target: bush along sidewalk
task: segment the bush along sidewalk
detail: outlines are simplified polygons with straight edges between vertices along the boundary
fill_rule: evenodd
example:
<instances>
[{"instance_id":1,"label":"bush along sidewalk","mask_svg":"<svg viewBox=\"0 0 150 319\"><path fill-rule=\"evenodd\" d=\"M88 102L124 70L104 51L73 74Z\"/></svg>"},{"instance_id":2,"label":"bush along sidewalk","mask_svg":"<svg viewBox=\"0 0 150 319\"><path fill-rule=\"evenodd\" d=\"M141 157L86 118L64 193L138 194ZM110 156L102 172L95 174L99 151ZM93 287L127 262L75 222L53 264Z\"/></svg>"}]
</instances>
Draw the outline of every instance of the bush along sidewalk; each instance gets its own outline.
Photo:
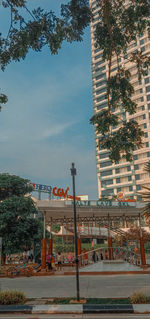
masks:
<instances>
[{"instance_id":1,"label":"bush along sidewalk","mask_svg":"<svg viewBox=\"0 0 150 319\"><path fill-rule=\"evenodd\" d=\"M20 291L12 290L8 290L4 291L0 291L0 305L14 305L25 304L26 300L26 297L24 293Z\"/></svg>"},{"instance_id":2,"label":"bush along sidewalk","mask_svg":"<svg viewBox=\"0 0 150 319\"><path fill-rule=\"evenodd\" d=\"M143 293L139 292L137 292L133 293L130 297L130 300L131 304L150 304L150 298L149 296L145 296Z\"/></svg>"}]
</instances>

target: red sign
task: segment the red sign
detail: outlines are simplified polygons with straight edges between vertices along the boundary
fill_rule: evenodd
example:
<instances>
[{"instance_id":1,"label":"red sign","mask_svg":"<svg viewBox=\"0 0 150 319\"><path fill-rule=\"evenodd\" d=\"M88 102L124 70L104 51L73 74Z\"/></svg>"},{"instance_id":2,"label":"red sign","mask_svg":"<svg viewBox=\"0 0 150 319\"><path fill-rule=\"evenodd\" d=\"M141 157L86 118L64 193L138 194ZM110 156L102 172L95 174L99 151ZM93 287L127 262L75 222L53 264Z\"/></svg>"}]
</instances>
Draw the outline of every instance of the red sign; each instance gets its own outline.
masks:
<instances>
[{"instance_id":1,"label":"red sign","mask_svg":"<svg viewBox=\"0 0 150 319\"><path fill-rule=\"evenodd\" d=\"M63 197L64 199L68 198L66 199L73 199L73 196L69 195L68 194L69 188L68 186L66 190L62 189L64 188L59 188L55 187L52 189L52 194L55 196L59 197ZM80 200L80 197L77 197L74 199L79 200Z\"/></svg>"}]
</instances>

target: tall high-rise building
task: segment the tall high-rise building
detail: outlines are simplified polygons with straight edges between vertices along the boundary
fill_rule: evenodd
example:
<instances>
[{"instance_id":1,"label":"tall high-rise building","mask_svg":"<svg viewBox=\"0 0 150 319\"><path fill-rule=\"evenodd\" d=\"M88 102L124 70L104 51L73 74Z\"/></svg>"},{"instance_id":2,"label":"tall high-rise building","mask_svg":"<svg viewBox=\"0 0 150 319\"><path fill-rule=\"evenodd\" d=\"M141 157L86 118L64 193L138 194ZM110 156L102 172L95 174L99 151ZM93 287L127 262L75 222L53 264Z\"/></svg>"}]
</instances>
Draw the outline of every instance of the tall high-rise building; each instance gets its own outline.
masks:
<instances>
[{"instance_id":1,"label":"tall high-rise building","mask_svg":"<svg viewBox=\"0 0 150 319\"><path fill-rule=\"evenodd\" d=\"M130 62L128 58L131 52L135 51L135 49L140 49L145 52L145 54L150 55L150 41L146 32L135 41L131 42L128 48L127 55L119 58L120 65L124 65L131 73L131 82L134 87L135 92L132 98L137 104L137 112L132 116L127 113L124 113L120 108L119 113L123 120L133 118L137 121L144 132L143 144L143 148L139 149L135 149L132 162L128 162L124 159L121 159L118 164L113 164L109 158L109 154L107 150L101 149L97 147L100 136L95 133L97 170L99 199L102 196L117 195L118 193L122 193L129 198L137 198L137 191L141 190L141 185L150 186L150 178L147 172L144 171L145 164L150 160L150 72L139 81L137 71L136 65ZM108 63L102 59L102 51L95 47L95 40L94 33L96 26L99 21L99 15L98 13L99 9L95 0L90 0L90 5L93 11L94 18L91 24L91 36L92 58L93 98L93 102L94 114L107 107L106 92L106 81L108 74ZM114 56L112 62L112 70L111 75L115 75L117 68L117 63L116 56Z\"/></svg>"}]
</instances>

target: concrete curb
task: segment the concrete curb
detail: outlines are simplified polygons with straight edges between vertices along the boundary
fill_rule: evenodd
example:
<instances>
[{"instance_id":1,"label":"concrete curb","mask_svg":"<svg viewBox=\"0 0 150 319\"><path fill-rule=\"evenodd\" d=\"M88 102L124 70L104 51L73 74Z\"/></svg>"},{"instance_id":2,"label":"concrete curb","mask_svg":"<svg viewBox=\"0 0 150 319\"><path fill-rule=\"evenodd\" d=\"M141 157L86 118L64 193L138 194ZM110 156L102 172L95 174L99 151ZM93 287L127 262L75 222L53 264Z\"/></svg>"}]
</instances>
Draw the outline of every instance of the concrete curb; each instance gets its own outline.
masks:
<instances>
[{"instance_id":1,"label":"concrete curb","mask_svg":"<svg viewBox=\"0 0 150 319\"><path fill-rule=\"evenodd\" d=\"M84 314L99 313L134 313L132 305L94 305L87 304L83 305L83 312Z\"/></svg>"},{"instance_id":2,"label":"concrete curb","mask_svg":"<svg viewBox=\"0 0 150 319\"><path fill-rule=\"evenodd\" d=\"M82 276L92 276L109 275L137 275L146 274L150 274L150 270L146 271L144 268L143 270L133 271L85 271L79 270L79 275ZM75 276L76 274L76 272L74 271L65 271L67 272L59 273L38 273L31 276L32 277L36 277L57 276ZM1 274L0 278L13 279L17 278L26 277L23 275L19 275L16 277L10 278L6 276L2 275Z\"/></svg>"},{"instance_id":3,"label":"concrete curb","mask_svg":"<svg viewBox=\"0 0 150 319\"><path fill-rule=\"evenodd\" d=\"M134 304L133 307L134 313L138 314L142 313L145 314L143 313L147 314L150 314L150 304Z\"/></svg>"},{"instance_id":4,"label":"concrete curb","mask_svg":"<svg viewBox=\"0 0 150 319\"><path fill-rule=\"evenodd\" d=\"M40 306L42 305L37 306L33 306L32 313L33 314L41 313L52 314L52 313L59 314L83 314L83 306L82 304L78 304L76 305L48 305Z\"/></svg>"},{"instance_id":5,"label":"concrete curb","mask_svg":"<svg viewBox=\"0 0 150 319\"><path fill-rule=\"evenodd\" d=\"M82 314L103 313L124 313L149 314L150 312L150 304L127 305L101 305L79 304L75 304L73 305L37 305L33 306L25 305L15 305L17 306L8 305L0 306L0 314L13 313L19 313L38 314Z\"/></svg>"}]
</instances>

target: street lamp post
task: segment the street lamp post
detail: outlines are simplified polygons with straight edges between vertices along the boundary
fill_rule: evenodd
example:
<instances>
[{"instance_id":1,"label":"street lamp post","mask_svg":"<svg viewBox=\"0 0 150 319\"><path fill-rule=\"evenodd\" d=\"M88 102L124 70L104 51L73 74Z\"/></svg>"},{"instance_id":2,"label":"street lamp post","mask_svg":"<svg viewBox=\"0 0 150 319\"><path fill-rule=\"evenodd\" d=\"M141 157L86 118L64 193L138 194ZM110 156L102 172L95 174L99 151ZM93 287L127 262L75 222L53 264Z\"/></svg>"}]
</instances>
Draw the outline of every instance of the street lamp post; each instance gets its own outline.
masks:
<instances>
[{"instance_id":1,"label":"street lamp post","mask_svg":"<svg viewBox=\"0 0 150 319\"><path fill-rule=\"evenodd\" d=\"M45 269L46 267L46 212L44 212L44 216L43 227L43 232L42 247L42 269Z\"/></svg>"},{"instance_id":2,"label":"street lamp post","mask_svg":"<svg viewBox=\"0 0 150 319\"><path fill-rule=\"evenodd\" d=\"M76 213L76 208L75 191L75 182L76 168L74 167L74 163L72 163L71 171L73 187L73 196L74 212L74 233L75 249L75 256L76 272L76 281L77 297L77 301L81 300L80 299L79 290L79 276L78 261L79 263L78 256L77 239L77 230Z\"/></svg>"}]
</instances>

